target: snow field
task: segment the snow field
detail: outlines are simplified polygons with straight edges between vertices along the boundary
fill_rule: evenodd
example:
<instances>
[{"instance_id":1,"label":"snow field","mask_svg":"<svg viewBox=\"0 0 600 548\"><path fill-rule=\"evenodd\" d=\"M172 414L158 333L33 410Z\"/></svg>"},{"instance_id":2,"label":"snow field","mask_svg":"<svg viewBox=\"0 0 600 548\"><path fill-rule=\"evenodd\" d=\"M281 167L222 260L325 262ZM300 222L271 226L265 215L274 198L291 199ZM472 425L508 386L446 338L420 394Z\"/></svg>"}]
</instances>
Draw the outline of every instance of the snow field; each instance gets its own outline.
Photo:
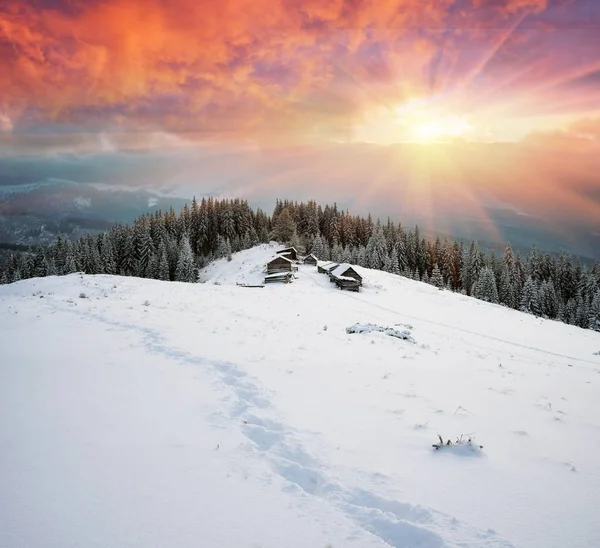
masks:
<instances>
[{"instance_id":1,"label":"snow field","mask_svg":"<svg viewBox=\"0 0 600 548\"><path fill-rule=\"evenodd\" d=\"M234 285L261 281L262 264L274 253L272 246L260 246L214 263L202 272L200 285L104 276L72 276L28 280L0 288L0 479L7 488L0 497L0 546L279 546L436 547L440 546L596 547L600 534L596 508L600 502L599 419L600 336L596 333L540 319L381 272L361 269L366 284L359 294L340 291L313 267L301 266L295 283L250 289ZM485 449L480 453L455 454L432 449L439 433L446 439L470 434ZM346 328L357 323L409 329L416 344L378 332L346 334Z\"/></svg>"}]
</instances>

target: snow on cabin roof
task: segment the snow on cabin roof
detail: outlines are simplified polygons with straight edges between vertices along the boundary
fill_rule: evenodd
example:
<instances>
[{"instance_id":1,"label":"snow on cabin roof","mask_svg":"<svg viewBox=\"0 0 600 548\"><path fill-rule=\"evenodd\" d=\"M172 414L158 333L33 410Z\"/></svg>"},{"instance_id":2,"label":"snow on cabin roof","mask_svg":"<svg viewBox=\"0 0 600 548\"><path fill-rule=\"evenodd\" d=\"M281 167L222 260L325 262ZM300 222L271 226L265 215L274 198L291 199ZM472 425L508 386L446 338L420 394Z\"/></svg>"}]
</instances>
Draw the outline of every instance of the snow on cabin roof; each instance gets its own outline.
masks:
<instances>
[{"instance_id":1,"label":"snow on cabin roof","mask_svg":"<svg viewBox=\"0 0 600 548\"><path fill-rule=\"evenodd\" d=\"M294 262L290 259L284 256L280 255L276 255L267 261L267 265L268 264L276 260L284 260L292 263Z\"/></svg>"},{"instance_id":2,"label":"snow on cabin roof","mask_svg":"<svg viewBox=\"0 0 600 548\"><path fill-rule=\"evenodd\" d=\"M336 276L339 280L350 281L354 282L359 283L355 278L346 276Z\"/></svg>"},{"instance_id":3,"label":"snow on cabin roof","mask_svg":"<svg viewBox=\"0 0 600 548\"><path fill-rule=\"evenodd\" d=\"M293 251L298 251L294 248L296 247L290 247L283 249L276 252L278 254Z\"/></svg>"},{"instance_id":4,"label":"snow on cabin roof","mask_svg":"<svg viewBox=\"0 0 600 548\"><path fill-rule=\"evenodd\" d=\"M280 278L286 277L291 275L291 273L287 272L283 273L277 273L265 275L265 279L268 279L282 277Z\"/></svg>"},{"instance_id":5,"label":"snow on cabin roof","mask_svg":"<svg viewBox=\"0 0 600 548\"><path fill-rule=\"evenodd\" d=\"M334 266L336 266L340 263L337 263L329 261L318 261L318 266L322 267L323 268L330 268Z\"/></svg>"},{"instance_id":6,"label":"snow on cabin roof","mask_svg":"<svg viewBox=\"0 0 600 548\"><path fill-rule=\"evenodd\" d=\"M349 269L353 269L352 265L348 264L349 263L345 263L340 265L332 271L331 272L332 275L341 278L343 278L344 273Z\"/></svg>"}]
</instances>

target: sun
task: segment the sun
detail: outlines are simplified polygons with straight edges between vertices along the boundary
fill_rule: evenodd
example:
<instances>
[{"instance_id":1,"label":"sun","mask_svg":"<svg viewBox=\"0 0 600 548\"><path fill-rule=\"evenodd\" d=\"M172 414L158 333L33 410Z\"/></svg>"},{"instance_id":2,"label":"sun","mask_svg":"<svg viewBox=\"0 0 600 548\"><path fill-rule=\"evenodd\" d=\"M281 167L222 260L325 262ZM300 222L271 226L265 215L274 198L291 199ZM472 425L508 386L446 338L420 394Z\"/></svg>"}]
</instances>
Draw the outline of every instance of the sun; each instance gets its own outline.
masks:
<instances>
[{"instance_id":1,"label":"sun","mask_svg":"<svg viewBox=\"0 0 600 548\"><path fill-rule=\"evenodd\" d=\"M466 118L453 115L429 120L420 121L409 127L413 135L414 140L424 142L434 142L453 137L463 137L473 130L472 126L468 122Z\"/></svg>"},{"instance_id":2,"label":"sun","mask_svg":"<svg viewBox=\"0 0 600 548\"><path fill-rule=\"evenodd\" d=\"M362 121L354 127L354 140L359 141L386 144L405 142L420 143L429 143L448 142L460 138L475 138L477 134L471 122L469 115L459 111L456 105L452 105L434 98L412 99L399 105L393 106L376 105L365 109Z\"/></svg>"},{"instance_id":3,"label":"sun","mask_svg":"<svg viewBox=\"0 0 600 548\"><path fill-rule=\"evenodd\" d=\"M467 115L450 114L435 106L423 100L412 100L395 108L395 124L401 126L407 133L407 140L426 143L444 141L450 138L465 137L474 129L470 123Z\"/></svg>"}]
</instances>

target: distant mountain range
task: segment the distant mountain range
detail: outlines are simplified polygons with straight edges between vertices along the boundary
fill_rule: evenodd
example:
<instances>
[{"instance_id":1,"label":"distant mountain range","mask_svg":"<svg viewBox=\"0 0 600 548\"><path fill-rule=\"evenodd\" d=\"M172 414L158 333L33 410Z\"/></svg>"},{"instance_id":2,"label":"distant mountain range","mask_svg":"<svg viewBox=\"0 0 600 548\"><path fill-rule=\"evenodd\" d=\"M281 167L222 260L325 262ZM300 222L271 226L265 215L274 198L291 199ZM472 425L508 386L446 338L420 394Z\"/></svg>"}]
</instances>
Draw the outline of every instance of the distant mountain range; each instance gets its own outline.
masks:
<instances>
[{"instance_id":1,"label":"distant mountain range","mask_svg":"<svg viewBox=\"0 0 600 548\"><path fill-rule=\"evenodd\" d=\"M107 229L116 222L130 222L140 215L161 209L166 210L171 206L178 212L188 200L176 197L169 197L143 189L84 183L49 178L40 182L0 186L0 244L37 245L52 242L59 233L73 238L89 232L96 233Z\"/></svg>"}]
</instances>

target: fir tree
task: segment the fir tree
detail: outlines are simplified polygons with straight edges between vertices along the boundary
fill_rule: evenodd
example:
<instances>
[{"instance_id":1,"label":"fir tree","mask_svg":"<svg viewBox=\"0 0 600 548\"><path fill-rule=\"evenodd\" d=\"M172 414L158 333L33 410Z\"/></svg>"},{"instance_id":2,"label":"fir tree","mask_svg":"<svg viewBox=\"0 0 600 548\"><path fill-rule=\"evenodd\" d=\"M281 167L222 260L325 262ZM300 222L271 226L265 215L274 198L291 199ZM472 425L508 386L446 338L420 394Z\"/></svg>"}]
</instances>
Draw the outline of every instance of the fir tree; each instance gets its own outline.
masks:
<instances>
[{"instance_id":1,"label":"fir tree","mask_svg":"<svg viewBox=\"0 0 600 548\"><path fill-rule=\"evenodd\" d=\"M381 225L378 223L376 228L367 245L367 267L374 269L382 269L388 256L386 240Z\"/></svg>"},{"instance_id":2,"label":"fir tree","mask_svg":"<svg viewBox=\"0 0 600 548\"><path fill-rule=\"evenodd\" d=\"M184 234L181 239L179 249L179 256L176 269L175 278L176 281L185 282L195 282L195 272L194 259L188 235Z\"/></svg>"},{"instance_id":3,"label":"fir tree","mask_svg":"<svg viewBox=\"0 0 600 548\"><path fill-rule=\"evenodd\" d=\"M389 272L393 274L398 275L400 274L399 262L399 258L397 248L397 246L393 246L392 249L390 256L390 260L391 264Z\"/></svg>"},{"instance_id":4,"label":"fir tree","mask_svg":"<svg viewBox=\"0 0 600 548\"><path fill-rule=\"evenodd\" d=\"M533 314L537 316L540 314L539 301L539 295L538 288L532 277L528 276L524 285L520 305L520 309L525 312Z\"/></svg>"},{"instance_id":5,"label":"fir tree","mask_svg":"<svg viewBox=\"0 0 600 548\"><path fill-rule=\"evenodd\" d=\"M159 261L158 268L158 279L165 281L170 281L170 271L169 264L166 247L164 240L161 240L159 245L158 252Z\"/></svg>"},{"instance_id":6,"label":"fir tree","mask_svg":"<svg viewBox=\"0 0 600 548\"><path fill-rule=\"evenodd\" d=\"M431 284L440 289L444 289L444 282L442 274L438 266L437 262L436 262L433 267L432 272L431 281L430 279Z\"/></svg>"},{"instance_id":7,"label":"fir tree","mask_svg":"<svg viewBox=\"0 0 600 548\"><path fill-rule=\"evenodd\" d=\"M498 293L496 283L495 276L491 268L487 267L483 267L481 270L477 281L474 285L472 295L476 298L492 303L498 303Z\"/></svg>"},{"instance_id":8,"label":"fir tree","mask_svg":"<svg viewBox=\"0 0 600 548\"><path fill-rule=\"evenodd\" d=\"M284 208L277 217L275 224L273 235L274 239L281 242L288 243L291 239L296 229L296 226L288 208Z\"/></svg>"},{"instance_id":9,"label":"fir tree","mask_svg":"<svg viewBox=\"0 0 600 548\"><path fill-rule=\"evenodd\" d=\"M595 293L592 299L590 307L589 320L588 324L589 328L596 331L600 331L600 288Z\"/></svg>"},{"instance_id":10,"label":"fir tree","mask_svg":"<svg viewBox=\"0 0 600 548\"><path fill-rule=\"evenodd\" d=\"M322 239L320 233L317 233L314 239L311 253L318 259L321 260L325 260L324 253L324 247Z\"/></svg>"}]
</instances>

